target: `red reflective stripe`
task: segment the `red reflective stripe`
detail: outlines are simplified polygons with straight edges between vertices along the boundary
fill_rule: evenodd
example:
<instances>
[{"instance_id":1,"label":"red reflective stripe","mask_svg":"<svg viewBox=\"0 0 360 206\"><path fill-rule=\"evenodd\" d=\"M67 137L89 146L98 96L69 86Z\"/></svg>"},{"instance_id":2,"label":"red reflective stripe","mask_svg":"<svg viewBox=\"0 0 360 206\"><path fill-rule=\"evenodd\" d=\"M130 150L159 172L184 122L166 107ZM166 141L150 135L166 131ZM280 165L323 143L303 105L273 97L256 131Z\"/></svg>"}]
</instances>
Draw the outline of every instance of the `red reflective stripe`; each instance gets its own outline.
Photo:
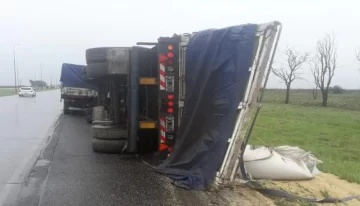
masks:
<instances>
[{"instance_id":1,"label":"red reflective stripe","mask_svg":"<svg viewBox=\"0 0 360 206\"><path fill-rule=\"evenodd\" d=\"M165 126L160 126L160 128L162 131L166 131L166 130Z\"/></svg>"},{"instance_id":2,"label":"red reflective stripe","mask_svg":"<svg viewBox=\"0 0 360 206\"><path fill-rule=\"evenodd\" d=\"M160 69L159 73L160 71L160 75L165 76L166 75L164 70Z\"/></svg>"},{"instance_id":3,"label":"red reflective stripe","mask_svg":"<svg viewBox=\"0 0 360 206\"><path fill-rule=\"evenodd\" d=\"M165 81L166 75L165 71L165 67L163 63L160 63L159 68L159 77L160 79L159 84L160 84L159 86L160 90L165 90L165 84L166 86Z\"/></svg>"},{"instance_id":4,"label":"red reflective stripe","mask_svg":"<svg viewBox=\"0 0 360 206\"><path fill-rule=\"evenodd\" d=\"M160 81L160 87L163 91L165 88L165 82Z\"/></svg>"},{"instance_id":5,"label":"red reflective stripe","mask_svg":"<svg viewBox=\"0 0 360 206\"><path fill-rule=\"evenodd\" d=\"M160 143L165 143L166 139L166 132L165 119L166 118L162 117L160 119Z\"/></svg>"}]
</instances>

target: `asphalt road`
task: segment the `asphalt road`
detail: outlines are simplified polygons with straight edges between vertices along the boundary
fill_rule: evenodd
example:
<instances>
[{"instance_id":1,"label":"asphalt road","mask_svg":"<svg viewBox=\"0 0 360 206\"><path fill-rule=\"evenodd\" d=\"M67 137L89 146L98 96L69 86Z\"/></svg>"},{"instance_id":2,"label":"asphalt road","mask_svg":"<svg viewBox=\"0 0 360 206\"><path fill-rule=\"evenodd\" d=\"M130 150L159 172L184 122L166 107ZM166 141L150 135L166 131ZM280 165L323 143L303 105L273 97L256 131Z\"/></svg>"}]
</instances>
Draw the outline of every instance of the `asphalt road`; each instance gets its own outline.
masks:
<instances>
[{"instance_id":1,"label":"asphalt road","mask_svg":"<svg viewBox=\"0 0 360 206\"><path fill-rule=\"evenodd\" d=\"M153 171L152 168L142 163L138 157L130 154L117 155L93 153L91 143L90 125L87 124L83 116L77 115L62 115L57 123L50 142L46 146L33 168L24 185L18 195L15 202L6 204L6 206L51 206L97 206L124 205L128 206L147 205L193 205L202 206L209 205L205 194L201 192L181 189L172 185L169 179Z\"/></svg>"},{"instance_id":2,"label":"asphalt road","mask_svg":"<svg viewBox=\"0 0 360 206\"><path fill-rule=\"evenodd\" d=\"M82 205L86 206L115 205L208 205L207 197L204 193L193 191L187 191L173 186L167 178L156 173L148 166L142 163L137 156L130 155L115 155L97 154L92 151L91 142L90 126L81 115L62 115L62 102L60 102L60 90L51 91L38 93L36 98L21 98L14 96L0 98L0 206L37 206L62 205L75 206Z\"/></svg>"},{"instance_id":3,"label":"asphalt road","mask_svg":"<svg viewBox=\"0 0 360 206\"><path fill-rule=\"evenodd\" d=\"M36 160L39 154L49 138L52 134L52 126L61 113L62 107L62 102L60 102L60 90L54 90L52 91L38 92L36 98L28 97L9 96L0 98L0 192L0 205L11 195L15 194L15 191L20 188Z\"/></svg>"}]
</instances>

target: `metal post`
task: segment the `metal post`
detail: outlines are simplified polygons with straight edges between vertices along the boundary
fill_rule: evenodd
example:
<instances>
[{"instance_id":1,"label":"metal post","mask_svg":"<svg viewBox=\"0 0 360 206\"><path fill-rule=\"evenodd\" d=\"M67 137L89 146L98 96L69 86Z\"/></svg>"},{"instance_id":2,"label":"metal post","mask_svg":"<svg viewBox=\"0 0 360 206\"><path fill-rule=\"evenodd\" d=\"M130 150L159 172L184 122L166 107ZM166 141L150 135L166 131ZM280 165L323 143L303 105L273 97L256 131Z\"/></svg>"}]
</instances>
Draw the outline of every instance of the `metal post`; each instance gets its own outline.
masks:
<instances>
[{"instance_id":1,"label":"metal post","mask_svg":"<svg viewBox=\"0 0 360 206\"><path fill-rule=\"evenodd\" d=\"M15 50L15 46L17 45L13 45L13 60L14 72L14 76L15 80L14 78L15 82L14 81L15 85L14 83L15 90L15 93L17 93L17 79L16 64Z\"/></svg>"},{"instance_id":2,"label":"metal post","mask_svg":"<svg viewBox=\"0 0 360 206\"><path fill-rule=\"evenodd\" d=\"M16 68L17 84L18 89L20 86L20 79L18 69L18 65Z\"/></svg>"},{"instance_id":3,"label":"metal post","mask_svg":"<svg viewBox=\"0 0 360 206\"><path fill-rule=\"evenodd\" d=\"M40 77L41 81L40 79L41 83L40 81L41 86L41 90L43 90L43 86L42 77L42 62L40 65L40 71L41 69L40 74L41 72Z\"/></svg>"}]
</instances>

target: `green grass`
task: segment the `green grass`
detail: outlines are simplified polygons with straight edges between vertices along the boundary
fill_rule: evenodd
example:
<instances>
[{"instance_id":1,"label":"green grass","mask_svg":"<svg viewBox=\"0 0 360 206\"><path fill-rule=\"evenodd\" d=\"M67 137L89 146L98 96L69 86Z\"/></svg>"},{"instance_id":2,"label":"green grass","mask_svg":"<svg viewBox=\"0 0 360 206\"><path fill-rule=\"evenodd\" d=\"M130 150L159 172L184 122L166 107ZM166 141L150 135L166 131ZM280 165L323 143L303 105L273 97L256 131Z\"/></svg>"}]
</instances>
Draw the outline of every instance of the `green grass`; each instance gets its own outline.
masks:
<instances>
[{"instance_id":1,"label":"green grass","mask_svg":"<svg viewBox=\"0 0 360 206\"><path fill-rule=\"evenodd\" d=\"M360 183L360 111L343 110L331 108L313 107L306 107L293 105L275 104L266 104L265 102L258 118L251 138L249 144L273 146L286 145L298 146L302 149L312 151L315 156L325 162L319 165L320 170L337 175L341 178L353 182Z\"/></svg>"},{"instance_id":2,"label":"green grass","mask_svg":"<svg viewBox=\"0 0 360 206\"><path fill-rule=\"evenodd\" d=\"M0 89L0 97L3 96L15 95L16 94L14 90L15 89L1 88Z\"/></svg>"},{"instance_id":3,"label":"green grass","mask_svg":"<svg viewBox=\"0 0 360 206\"><path fill-rule=\"evenodd\" d=\"M334 108L338 108L352 110L360 110L360 90L345 90L343 94L329 94L328 101L328 107ZM299 89L295 89L290 91L290 104L296 105L309 106L320 106L322 99L321 93L322 92L318 91L317 99L314 101L312 94L312 90ZM279 89L269 89L265 91L263 102L268 103L278 103L283 104L285 99L285 90Z\"/></svg>"}]
</instances>

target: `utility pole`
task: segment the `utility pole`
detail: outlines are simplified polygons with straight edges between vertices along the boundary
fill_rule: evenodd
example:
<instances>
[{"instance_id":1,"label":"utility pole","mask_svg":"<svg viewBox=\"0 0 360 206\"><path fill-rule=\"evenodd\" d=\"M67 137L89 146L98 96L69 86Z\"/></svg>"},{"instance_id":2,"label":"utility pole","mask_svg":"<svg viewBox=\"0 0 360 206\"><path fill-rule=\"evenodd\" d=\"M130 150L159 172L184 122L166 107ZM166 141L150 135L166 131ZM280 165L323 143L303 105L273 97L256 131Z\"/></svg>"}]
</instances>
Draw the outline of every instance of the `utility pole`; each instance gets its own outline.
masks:
<instances>
[{"instance_id":1,"label":"utility pole","mask_svg":"<svg viewBox=\"0 0 360 206\"><path fill-rule=\"evenodd\" d=\"M41 90L43 90L43 86L42 77L42 62L40 65L40 71L41 69L40 74L41 72L40 77L41 81L40 79L41 83Z\"/></svg>"},{"instance_id":2,"label":"utility pole","mask_svg":"<svg viewBox=\"0 0 360 206\"><path fill-rule=\"evenodd\" d=\"M17 93L17 79L16 64L15 50L15 46L17 45L13 45L13 61L14 71L15 83L14 81L15 85L14 85L15 87L15 93Z\"/></svg>"},{"instance_id":3,"label":"utility pole","mask_svg":"<svg viewBox=\"0 0 360 206\"><path fill-rule=\"evenodd\" d=\"M17 86L19 89L20 85L20 79L18 70L18 66L16 67L16 71L17 75L16 73L17 79Z\"/></svg>"}]
</instances>

